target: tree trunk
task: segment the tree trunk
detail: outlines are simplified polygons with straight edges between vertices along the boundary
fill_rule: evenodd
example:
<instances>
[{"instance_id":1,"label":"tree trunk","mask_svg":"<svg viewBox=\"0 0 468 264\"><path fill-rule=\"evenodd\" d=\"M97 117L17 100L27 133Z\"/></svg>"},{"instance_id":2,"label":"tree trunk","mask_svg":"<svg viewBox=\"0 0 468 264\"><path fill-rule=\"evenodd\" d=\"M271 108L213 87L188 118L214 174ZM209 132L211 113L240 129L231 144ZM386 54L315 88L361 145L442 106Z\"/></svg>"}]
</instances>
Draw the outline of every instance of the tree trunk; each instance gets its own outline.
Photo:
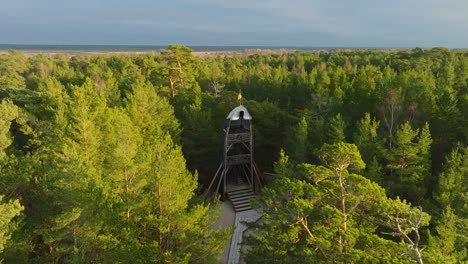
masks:
<instances>
[{"instance_id":1,"label":"tree trunk","mask_svg":"<svg viewBox=\"0 0 468 264\"><path fill-rule=\"evenodd\" d=\"M172 79L170 79L170 85L171 93L171 97L175 97L176 93L174 85L175 83L176 82Z\"/></svg>"},{"instance_id":2,"label":"tree trunk","mask_svg":"<svg viewBox=\"0 0 468 264\"><path fill-rule=\"evenodd\" d=\"M344 183L343 174L343 169L339 168L337 171L337 173L340 189L340 199L341 211L343 215L343 234L345 234L347 230L347 222L346 201L346 195ZM340 233L340 243L342 243L342 247L344 252L347 252L347 245L346 236L342 236Z\"/></svg>"}]
</instances>

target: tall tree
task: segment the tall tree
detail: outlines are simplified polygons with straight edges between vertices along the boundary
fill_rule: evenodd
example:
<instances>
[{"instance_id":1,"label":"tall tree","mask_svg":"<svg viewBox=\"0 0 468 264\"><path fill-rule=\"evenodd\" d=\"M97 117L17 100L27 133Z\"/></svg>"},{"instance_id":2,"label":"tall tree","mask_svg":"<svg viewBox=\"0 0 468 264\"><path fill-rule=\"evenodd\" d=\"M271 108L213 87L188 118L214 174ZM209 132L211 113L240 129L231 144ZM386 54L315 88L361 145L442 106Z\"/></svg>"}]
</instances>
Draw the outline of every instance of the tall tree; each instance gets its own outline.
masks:
<instances>
[{"instance_id":1,"label":"tall tree","mask_svg":"<svg viewBox=\"0 0 468 264\"><path fill-rule=\"evenodd\" d=\"M24 208L19 202L18 200L4 201L3 188L0 191L0 254L4 251L4 247L10 237L16 226L13 220L16 217L21 214ZM11 144L10 129L11 121L17 117L18 113L17 107L9 100L3 100L0 104L0 172L2 172L5 160L9 157L6 156L5 149ZM0 183L2 183L4 179L0 179ZM0 262L2 262L1 257ZM1 176L3 176L3 172Z\"/></svg>"},{"instance_id":2,"label":"tall tree","mask_svg":"<svg viewBox=\"0 0 468 264\"><path fill-rule=\"evenodd\" d=\"M0 104L0 161L5 157L5 150L12 142L10 135L10 129L11 123L18 115L18 107L13 104L11 100L3 100Z\"/></svg>"},{"instance_id":3,"label":"tall tree","mask_svg":"<svg viewBox=\"0 0 468 264\"><path fill-rule=\"evenodd\" d=\"M24 89L26 85L25 80L23 76L24 72L28 69L26 62L26 56L22 53L17 51L11 50L6 54L0 54L0 88Z\"/></svg>"},{"instance_id":4,"label":"tall tree","mask_svg":"<svg viewBox=\"0 0 468 264\"><path fill-rule=\"evenodd\" d=\"M384 180L393 195L404 198L415 204L420 204L423 200L427 192L427 188L424 183L429 176L430 170L430 146L432 142L428 125L423 128L419 134L419 129L413 130L408 122L402 124L396 133L393 142L393 146L386 155L386 164L387 174Z\"/></svg>"},{"instance_id":5,"label":"tall tree","mask_svg":"<svg viewBox=\"0 0 468 264\"><path fill-rule=\"evenodd\" d=\"M338 143L341 142L345 142L346 139L345 134L346 124L342 117L340 113L339 113L329 121L327 133L327 138L326 142L330 144Z\"/></svg>"},{"instance_id":6,"label":"tall tree","mask_svg":"<svg viewBox=\"0 0 468 264\"><path fill-rule=\"evenodd\" d=\"M434 200L438 203L441 213L439 217L435 220L435 233L429 236L429 243L428 254L433 262L457 263L461 260L465 260L468 257L466 247L468 243L468 232L466 214L466 196L467 192L466 179L468 176L468 167L465 163L466 156L462 147L458 144L446 158L443 171L439 176L438 187L434 192Z\"/></svg>"},{"instance_id":7,"label":"tall tree","mask_svg":"<svg viewBox=\"0 0 468 264\"><path fill-rule=\"evenodd\" d=\"M393 138L394 134L398 127L401 121L400 119L401 111L402 106L401 97L399 89L391 89L386 93L382 99L382 102L379 107L386 129L388 133L388 142L389 148L393 148Z\"/></svg>"},{"instance_id":8,"label":"tall tree","mask_svg":"<svg viewBox=\"0 0 468 264\"><path fill-rule=\"evenodd\" d=\"M458 144L446 158L443 172L441 172L438 178L438 188L434 192L434 199L438 202L442 209L444 209L448 206L453 205L464 190L464 177L467 172L463 167L463 148Z\"/></svg>"},{"instance_id":9,"label":"tall tree","mask_svg":"<svg viewBox=\"0 0 468 264\"><path fill-rule=\"evenodd\" d=\"M370 114L366 113L364 117L357 122L355 132L353 136L353 143L357 145L362 156L364 162L367 164L366 169L363 173L363 175L376 182L380 184L382 181L382 167L380 163L384 150L382 145L381 140L378 136L378 130L380 122L375 119L371 119Z\"/></svg>"},{"instance_id":10,"label":"tall tree","mask_svg":"<svg viewBox=\"0 0 468 264\"><path fill-rule=\"evenodd\" d=\"M300 119L298 124L294 128L289 131L290 135L288 137L288 141L286 147L286 151L291 158L293 160L299 163L303 163L307 160L307 156L308 142L307 143L308 135L308 124L306 120L305 116Z\"/></svg>"},{"instance_id":11,"label":"tall tree","mask_svg":"<svg viewBox=\"0 0 468 264\"><path fill-rule=\"evenodd\" d=\"M161 262L173 262L184 263L189 261L194 262L201 262L205 259L216 258L220 253L229 234L226 230L210 229L214 221L215 211L210 210L209 206L200 204L189 206L191 200L197 187L197 176L191 174L187 171L181 149L173 143L169 129L160 129L168 124L178 124L171 113L172 109L165 100L157 100L147 101L147 97L152 92L144 87L135 87L135 94L141 95L130 98L128 109L131 116L144 139L143 144L139 151L139 155L143 155L149 164L145 176L147 183L147 191L144 195L147 204L139 217L141 219L139 224L144 228L143 238L146 242L145 248L150 255L150 259L155 259ZM150 125L144 122L149 116L166 117L166 120L160 119L158 125Z\"/></svg>"},{"instance_id":12,"label":"tall tree","mask_svg":"<svg viewBox=\"0 0 468 264\"><path fill-rule=\"evenodd\" d=\"M191 49L187 47L180 45L170 44L166 51L162 52L162 57L166 64L164 70L165 70L164 75L165 75L170 86L170 93L171 97L175 97L180 89L188 89L193 85L194 81L194 74L192 66L194 59Z\"/></svg>"},{"instance_id":13,"label":"tall tree","mask_svg":"<svg viewBox=\"0 0 468 264\"><path fill-rule=\"evenodd\" d=\"M324 144L319 153L324 166L305 164L293 165L283 154L276 166L277 177L273 183L265 189L257 203L263 210L263 222L259 225L254 224L256 233L247 238L246 242L250 249L247 253L246 260L253 263L261 263L267 260L273 260L279 263L312 262L348 262L353 263L362 262L385 261L391 263L411 263L411 258L422 262L420 239L413 239L411 233L419 234L419 227L427 225L428 215L402 201L388 199L383 189L376 184L354 173L365 167L356 146L351 144L339 143L331 145ZM411 254L401 255L405 246L385 238L377 233L378 227L384 228L397 236L402 237L410 250Z\"/></svg>"},{"instance_id":14,"label":"tall tree","mask_svg":"<svg viewBox=\"0 0 468 264\"><path fill-rule=\"evenodd\" d=\"M18 200L15 200L7 202L3 202L3 195L0 195L0 255L3 251L5 245L10 238L13 231L15 230L16 226L12 220L16 217L20 215L24 208L19 202ZM1 257L0 261L2 261Z\"/></svg>"},{"instance_id":15,"label":"tall tree","mask_svg":"<svg viewBox=\"0 0 468 264\"><path fill-rule=\"evenodd\" d=\"M370 162L373 157L380 157L382 148L378 135L378 131L380 124L380 122L374 118L371 119L370 113L366 113L364 117L356 123L356 128L355 132L353 136L353 143L357 145L363 158L364 162Z\"/></svg>"},{"instance_id":16,"label":"tall tree","mask_svg":"<svg viewBox=\"0 0 468 264\"><path fill-rule=\"evenodd\" d=\"M199 74L200 86L205 90L211 93L216 97L220 95L223 90L225 83L227 77L221 60L217 59L207 59L202 61L199 61L197 65L201 73Z\"/></svg>"}]
</instances>

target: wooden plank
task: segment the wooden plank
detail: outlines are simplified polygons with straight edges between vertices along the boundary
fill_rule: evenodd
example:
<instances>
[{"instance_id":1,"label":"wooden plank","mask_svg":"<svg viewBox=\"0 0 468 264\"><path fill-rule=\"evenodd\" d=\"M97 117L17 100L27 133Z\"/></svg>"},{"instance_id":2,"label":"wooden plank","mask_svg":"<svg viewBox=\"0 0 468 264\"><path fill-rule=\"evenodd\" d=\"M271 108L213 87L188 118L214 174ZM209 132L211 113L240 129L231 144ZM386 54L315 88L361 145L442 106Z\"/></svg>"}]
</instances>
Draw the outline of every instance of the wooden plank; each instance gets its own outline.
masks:
<instances>
[{"instance_id":1,"label":"wooden plank","mask_svg":"<svg viewBox=\"0 0 468 264\"><path fill-rule=\"evenodd\" d=\"M242 241L243 236L243 232L248 228L245 222L251 222L249 223L256 222L261 217L261 213L255 210L250 209L249 206L241 209L244 212L236 212L234 224L235 230L231 240L230 248L229 252L228 263L235 264L239 263L240 257L240 249Z\"/></svg>"},{"instance_id":2,"label":"wooden plank","mask_svg":"<svg viewBox=\"0 0 468 264\"><path fill-rule=\"evenodd\" d=\"M244 189L236 191L230 192L228 192L228 195L231 196L235 196L242 195L248 193L253 193L253 192L252 188L247 188L249 189Z\"/></svg>"},{"instance_id":3,"label":"wooden plank","mask_svg":"<svg viewBox=\"0 0 468 264\"><path fill-rule=\"evenodd\" d=\"M220 171L223 166L223 163L221 163L216 172L215 175L206 191L205 196L205 197L209 195L209 192L213 184L218 176L218 175Z\"/></svg>"},{"instance_id":4,"label":"wooden plank","mask_svg":"<svg viewBox=\"0 0 468 264\"><path fill-rule=\"evenodd\" d=\"M226 163L228 166L231 165L245 164L249 164L251 160L250 158L250 154L242 154L240 155L226 156Z\"/></svg>"},{"instance_id":5,"label":"wooden plank","mask_svg":"<svg viewBox=\"0 0 468 264\"><path fill-rule=\"evenodd\" d=\"M248 193L247 193L235 195L229 195L229 198L233 200L238 200L240 198L254 195L256 194L252 192Z\"/></svg>"},{"instance_id":6,"label":"wooden plank","mask_svg":"<svg viewBox=\"0 0 468 264\"><path fill-rule=\"evenodd\" d=\"M227 135L227 142L228 144L235 143L250 142L251 138L251 133L233 133Z\"/></svg>"}]
</instances>

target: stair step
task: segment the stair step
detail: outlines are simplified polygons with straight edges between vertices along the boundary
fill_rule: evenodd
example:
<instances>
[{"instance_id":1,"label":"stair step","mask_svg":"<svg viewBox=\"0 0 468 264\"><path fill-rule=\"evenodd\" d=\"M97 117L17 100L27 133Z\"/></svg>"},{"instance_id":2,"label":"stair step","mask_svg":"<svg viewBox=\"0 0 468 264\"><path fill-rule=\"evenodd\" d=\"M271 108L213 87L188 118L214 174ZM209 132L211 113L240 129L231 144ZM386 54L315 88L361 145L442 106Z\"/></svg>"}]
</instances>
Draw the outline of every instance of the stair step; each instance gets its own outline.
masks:
<instances>
[{"instance_id":1,"label":"stair step","mask_svg":"<svg viewBox=\"0 0 468 264\"><path fill-rule=\"evenodd\" d=\"M253 201L252 200L256 197L251 197L249 198L243 198L231 199L230 197L231 202L234 204L242 203L247 202Z\"/></svg>"},{"instance_id":2,"label":"stair step","mask_svg":"<svg viewBox=\"0 0 468 264\"><path fill-rule=\"evenodd\" d=\"M249 201L255 198L257 196L253 195L248 195L250 196L245 196L234 198L229 197L230 200L235 203L238 202L245 201Z\"/></svg>"},{"instance_id":3,"label":"stair step","mask_svg":"<svg viewBox=\"0 0 468 264\"><path fill-rule=\"evenodd\" d=\"M233 206L235 212L240 212L245 211L253 209L252 208L250 203L252 199L256 198L256 194L253 192L252 188L246 188L242 189L231 191L227 193L229 199L230 199Z\"/></svg>"},{"instance_id":4,"label":"stair step","mask_svg":"<svg viewBox=\"0 0 468 264\"><path fill-rule=\"evenodd\" d=\"M254 191L250 188L244 188L246 189L241 189L232 191L228 191L227 194L230 195L240 194L241 193L252 192Z\"/></svg>"},{"instance_id":5,"label":"stair step","mask_svg":"<svg viewBox=\"0 0 468 264\"><path fill-rule=\"evenodd\" d=\"M242 199L232 200L231 198L231 202L234 204L249 203L250 203L253 198L253 197L249 198Z\"/></svg>"},{"instance_id":6,"label":"stair step","mask_svg":"<svg viewBox=\"0 0 468 264\"><path fill-rule=\"evenodd\" d=\"M238 204L232 205L236 208L245 207L251 207L251 204L249 203L240 203L242 204Z\"/></svg>"},{"instance_id":7,"label":"stair step","mask_svg":"<svg viewBox=\"0 0 468 264\"><path fill-rule=\"evenodd\" d=\"M254 192L250 190L250 191L241 192L235 193L228 193L229 196L236 196L250 194L254 194Z\"/></svg>"},{"instance_id":8,"label":"stair step","mask_svg":"<svg viewBox=\"0 0 468 264\"><path fill-rule=\"evenodd\" d=\"M235 212L240 212L250 210L252 209L252 207L250 203L256 196L257 195L253 194L253 193L247 196L243 196L235 198L229 197L229 199L230 199Z\"/></svg>"},{"instance_id":9,"label":"stair step","mask_svg":"<svg viewBox=\"0 0 468 264\"><path fill-rule=\"evenodd\" d=\"M245 200L250 200L256 197L255 193L250 195L239 197L229 197L229 199L233 202L235 202Z\"/></svg>"},{"instance_id":10,"label":"stair step","mask_svg":"<svg viewBox=\"0 0 468 264\"><path fill-rule=\"evenodd\" d=\"M250 195L234 196L228 196L230 200L237 200L248 199L252 199L252 198L257 196L254 194L248 194Z\"/></svg>"},{"instance_id":11,"label":"stair step","mask_svg":"<svg viewBox=\"0 0 468 264\"><path fill-rule=\"evenodd\" d=\"M236 212L238 212L250 210L253 209L249 206L243 206L245 207L240 207L234 208Z\"/></svg>"},{"instance_id":12,"label":"stair step","mask_svg":"<svg viewBox=\"0 0 468 264\"><path fill-rule=\"evenodd\" d=\"M255 193L251 192L250 193L246 193L233 195L228 195L229 198L238 198L250 196L255 196Z\"/></svg>"},{"instance_id":13,"label":"stair step","mask_svg":"<svg viewBox=\"0 0 468 264\"><path fill-rule=\"evenodd\" d=\"M242 204L236 204L235 203L234 208L238 209L236 208L251 207L251 204L249 203L246 203Z\"/></svg>"}]
</instances>

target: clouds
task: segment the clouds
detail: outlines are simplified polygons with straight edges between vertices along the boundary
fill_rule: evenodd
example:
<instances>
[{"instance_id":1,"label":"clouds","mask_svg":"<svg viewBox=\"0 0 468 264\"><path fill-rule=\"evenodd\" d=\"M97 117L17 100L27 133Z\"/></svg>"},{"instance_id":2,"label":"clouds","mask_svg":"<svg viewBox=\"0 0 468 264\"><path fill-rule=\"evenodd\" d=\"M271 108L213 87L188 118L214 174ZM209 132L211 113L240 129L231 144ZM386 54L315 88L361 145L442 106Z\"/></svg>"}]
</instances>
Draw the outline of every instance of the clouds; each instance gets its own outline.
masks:
<instances>
[{"instance_id":1,"label":"clouds","mask_svg":"<svg viewBox=\"0 0 468 264\"><path fill-rule=\"evenodd\" d=\"M353 1L337 0L285 0L193 0L161 1L139 0L134 1L114 0L102 0L62 1L56 0L30 1L22 0L8 1L0 0L0 31L2 42L57 43L77 44L77 40L84 44L166 44L175 42L190 45L254 45L277 46L406 46L435 46L468 47L468 37L465 33L468 29L468 2L457 0L436 1L432 0L404 0L385 1L357 0Z\"/></svg>"},{"instance_id":2,"label":"clouds","mask_svg":"<svg viewBox=\"0 0 468 264\"><path fill-rule=\"evenodd\" d=\"M246 0L232 1L226 1L204 0L214 5L227 12L246 15L242 21L242 25L249 27L254 27L258 24L269 25L281 31L294 31L301 30L304 34L311 30L333 34L348 34L352 29L347 27L349 17L341 12L337 12L342 15L330 15L333 7L325 2L316 1L294 0L285 1L273 0L269 1L265 0L250 1Z\"/></svg>"}]
</instances>

